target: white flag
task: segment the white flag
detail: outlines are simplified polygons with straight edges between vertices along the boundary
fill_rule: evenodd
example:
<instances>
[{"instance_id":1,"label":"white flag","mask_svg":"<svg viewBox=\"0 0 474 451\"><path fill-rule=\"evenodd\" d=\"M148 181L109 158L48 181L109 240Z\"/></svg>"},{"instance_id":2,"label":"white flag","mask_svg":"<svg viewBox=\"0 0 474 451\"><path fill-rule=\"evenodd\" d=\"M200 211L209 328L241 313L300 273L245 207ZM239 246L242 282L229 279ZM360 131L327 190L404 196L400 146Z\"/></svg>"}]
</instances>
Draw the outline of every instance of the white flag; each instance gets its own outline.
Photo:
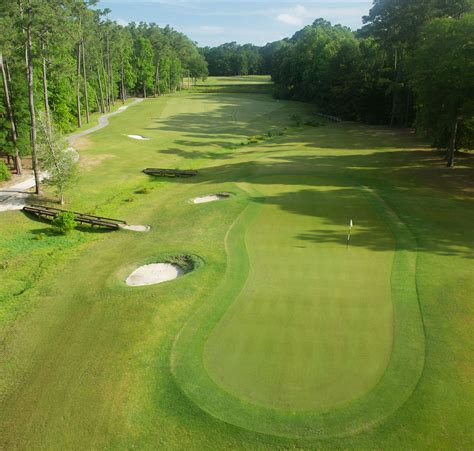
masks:
<instances>
[{"instance_id":1,"label":"white flag","mask_svg":"<svg viewBox=\"0 0 474 451\"><path fill-rule=\"evenodd\" d=\"M350 223L350 228L354 227L353 226L353 222L351 218Z\"/></svg>"}]
</instances>

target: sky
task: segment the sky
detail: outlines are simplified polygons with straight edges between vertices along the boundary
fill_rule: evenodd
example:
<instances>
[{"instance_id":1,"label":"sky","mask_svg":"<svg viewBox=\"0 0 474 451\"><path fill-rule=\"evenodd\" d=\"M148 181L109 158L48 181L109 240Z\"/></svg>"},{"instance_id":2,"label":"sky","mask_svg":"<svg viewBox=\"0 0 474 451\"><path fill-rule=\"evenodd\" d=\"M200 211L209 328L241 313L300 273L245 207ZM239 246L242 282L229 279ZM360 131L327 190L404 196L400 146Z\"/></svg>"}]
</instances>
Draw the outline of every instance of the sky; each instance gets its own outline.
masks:
<instances>
[{"instance_id":1,"label":"sky","mask_svg":"<svg viewBox=\"0 0 474 451\"><path fill-rule=\"evenodd\" d=\"M373 0L300 0L294 1L272 0L138 0L101 0L98 7L102 9L107 8L112 10L109 18L123 25L133 21L155 22L160 26L170 25L175 29L184 33L201 46L216 46L225 42L250 43L261 45L291 36L304 26L310 24L317 18L324 18L335 24L339 23L355 30L362 26L362 16L367 15Z\"/></svg>"}]
</instances>

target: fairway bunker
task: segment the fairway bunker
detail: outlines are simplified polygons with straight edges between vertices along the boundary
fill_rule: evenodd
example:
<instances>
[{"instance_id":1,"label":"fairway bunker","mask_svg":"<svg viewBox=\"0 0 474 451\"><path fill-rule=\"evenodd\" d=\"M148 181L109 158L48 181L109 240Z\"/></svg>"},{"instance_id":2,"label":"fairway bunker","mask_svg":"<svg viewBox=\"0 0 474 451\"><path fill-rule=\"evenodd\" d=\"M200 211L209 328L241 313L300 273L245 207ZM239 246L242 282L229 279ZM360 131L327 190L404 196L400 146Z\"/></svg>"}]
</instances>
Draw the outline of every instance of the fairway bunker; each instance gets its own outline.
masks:
<instances>
[{"instance_id":1,"label":"fairway bunker","mask_svg":"<svg viewBox=\"0 0 474 451\"><path fill-rule=\"evenodd\" d=\"M131 231L136 232L149 232L151 228L150 226L146 225L125 225L121 227L122 229Z\"/></svg>"},{"instance_id":2,"label":"fairway bunker","mask_svg":"<svg viewBox=\"0 0 474 451\"><path fill-rule=\"evenodd\" d=\"M232 195L229 193L220 193L218 194L208 195L200 197L195 197L197 198L192 199L192 203L197 204L206 203L223 200L228 198Z\"/></svg>"},{"instance_id":3,"label":"fairway bunker","mask_svg":"<svg viewBox=\"0 0 474 451\"><path fill-rule=\"evenodd\" d=\"M140 266L129 275L125 281L128 286L136 287L141 286L153 285L173 280L195 270L200 260L196 257L193 257L189 255L174 255L166 258L161 261Z\"/></svg>"},{"instance_id":4,"label":"fairway bunker","mask_svg":"<svg viewBox=\"0 0 474 451\"><path fill-rule=\"evenodd\" d=\"M143 137L142 135L127 135L129 138L137 140L150 140L150 138Z\"/></svg>"}]
</instances>

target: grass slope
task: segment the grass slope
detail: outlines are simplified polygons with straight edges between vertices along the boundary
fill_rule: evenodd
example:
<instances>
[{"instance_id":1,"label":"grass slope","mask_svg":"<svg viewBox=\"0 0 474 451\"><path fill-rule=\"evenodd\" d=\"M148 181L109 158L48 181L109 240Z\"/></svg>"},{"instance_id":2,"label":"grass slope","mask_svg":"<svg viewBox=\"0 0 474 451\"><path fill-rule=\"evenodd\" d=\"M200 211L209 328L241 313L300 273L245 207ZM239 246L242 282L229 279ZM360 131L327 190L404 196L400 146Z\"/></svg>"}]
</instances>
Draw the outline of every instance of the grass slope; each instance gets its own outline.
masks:
<instances>
[{"instance_id":1,"label":"grass slope","mask_svg":"<svg viewBox=\"0 0 474 451\"><path fill-rule=\"evenodd\" d=\"M264 204L258 216L246 229L246 246L250 261L249 276L243 289L212 333L205 347L205 365L214 380L238 397L271 407L286 410L327 410L362 396L375 386L385 371L392 350L393 320L390 286L390 279L394 244L390 231L357 190L346 190L346 202L337 202L338 189L321 186L314 190L307 187L320 181L298 175L252 180L252 184L258 186L262 196L253 200ZM350 217L362 220L352 237L353 242L358 240L357 229L373 228L372 241L387 249L379 252L359 246L344 246ZM308 232L323 235L332 234L340 238L339 242L301 242ZM329 211L339 216L338 224L329 226L322 220L315 222L314 218L319 213Z\"/></svg>"},{"instance_id":2,"label":"grass slope","mask_svg":"<svg viewBox=\"0 0 474 451\"><path fill-rule=\"evenodd\" d=\"M472 448L473 350L471 346L474 238L471 225L474 219L472 161L464 157L454 171L446 171L437 154L427 149L408 132L348 124L293 129L289 118L295 112L305 115L308 106L293 102L277 102L264 95L184 93L145 101L111 120L110 126L88 137L81 145L81 178L67 197L72 208L152 225L148 235L128 232L107 233L83 229L66 238L49 234L49 226L13 211L0 215L0 447L7 449L94 449L98 448L181 449L307 447L326 448ZM249 262L241 245L247 224L258 224L258 213L268 208L289 208L292 188L321 192L332 185L334 203L347 204L346 194L365 185L369 213L387 223L359 230L354 252L382 254L392 251L369 238L377 231L389 227L397 242L393 267L416 265L416 288L423 318L426 349L423 372L412 394L388 416L378 415L391 401L391 390L376 394L370 410L377 420L370 428L341 437L323 439L274 437L239 428L208 414L182 393L171 371L170 358L187 357L177 351L191 324L207 306L214 312L202 334L198 327L193 344L203 350L208 336L220 319L212 303L220 286L228 287L227 300L236 299L245 281ZM199 254L205 264L196 271L168 284L134 289L123 286L122 276L131 267L169 252ZM339 234L322 234L320 225L337 230L342 220L337 209L310 210L315 223L299 240L302 246L341 246ZM188 180L154 180L139 172L145 165L201 169L199 177ZM189 204L191 197L231 190L236 195L225 201L201 205ZM270 174L298 174L307 174L283 189L273 190ZM403 366L394 366L391 381L402 381L407 367L406 356L415 357L418 349L402 349ZM290 126L283 135L246 146L249 137ZM408 291L414 287L403 271L392 272L392 285ZM411 324L393 334L410 342ZM125 134L140 134L151 138L150 142L129 140ZM412 391L412 376L395 392ZM251 429L259 418L257 407L249 418ZM274 205L254 201L257 196L270 197ZM266 184L249 187L255 177ZM414 305L392 302L394 306L407 308ZM204 388L208 379L193 381ZM371 419L356 416L365 426ZM180 340L173 351L173 344L181 331Z\"/></svg>"}]
</instances>

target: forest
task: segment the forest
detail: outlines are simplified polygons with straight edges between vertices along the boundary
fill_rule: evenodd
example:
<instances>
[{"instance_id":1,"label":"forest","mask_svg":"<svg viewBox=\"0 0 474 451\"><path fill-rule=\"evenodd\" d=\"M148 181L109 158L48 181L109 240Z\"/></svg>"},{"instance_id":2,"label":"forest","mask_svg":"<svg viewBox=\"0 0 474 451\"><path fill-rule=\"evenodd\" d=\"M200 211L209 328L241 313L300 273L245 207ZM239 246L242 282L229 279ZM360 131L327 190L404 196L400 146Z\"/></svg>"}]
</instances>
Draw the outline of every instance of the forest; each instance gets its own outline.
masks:
<instances>
[{"instance_id":1,"label":"forest","mask_svg":"<svg viewBox=\"0 0 474 451\"><path fill-rule=\"evenodd\" d=\"M46 121L64 134L88 123L92 112L109 113L116 102L124 102L127 96L154 96L180 89L184 78L195 79L207 76L207 64L194 43L187 37L168 26L161 28L157 24L132 23L124 27L108 19L110 10L97 8L97 0L76 1L72 0L5 0L0 3L0 60L3 82L0 88L0 152L14 160L15 169L21 173L21 156L32 155L35 166L36 145L42 128L37 125L39 113L46 115Z\"/></svg>"},{"instance_id":2,"label":"forest","mask_svg":"<svg viewBox=\"0 0 474 451\"><path fill-rule=\"evenodd\" d=\"M183 88L186 77L188 85L209 74L218 76L270 74L275 84L274 97L314 103L320 112L349 120L416 128L419 133L427 136L435 147L446 149L447 166L453 166L455 150L474 148L474 20L472 0L432 0L422 1L400 0L375 0L369 15L363 18L364 26L357 31L319 19L297 32L294 36L259 47L251 44L240 45L234 42L214 47L200 48L186 36L170 27L144 23L122 26L109 19L110 9L98 9L98 0L6 0L0 4L0 62L3 82L0 87L0 150L21 174L21 156L31 155L36 166L37 117L39 113L62 134L88 123L92 112L110 112L117 101L125 102L127 96L157 96Z\"/></svg>"},{"instance_id":3,"label":"forest","mask_svg":"<svg viewBox=\"0 0 474 451\"><path fill-rule=\"evenodd\" d=\"M356 32L339 25L333 25L322 18L298 31L293 37L270 43L263 47L230 43L211 49L200 49L208 62L210 75L237 75L270 74L275 84L275 97L313 102L321 112L349 120L396 126L413 127L429 138L434 146L445 149L448 166L453 166L455 149L474 147L474 21L472 0L443 1L439 0L418 1L408 0L375 0L369 15L363 18L364 26Z\"/></svg>"}]
</instances>

